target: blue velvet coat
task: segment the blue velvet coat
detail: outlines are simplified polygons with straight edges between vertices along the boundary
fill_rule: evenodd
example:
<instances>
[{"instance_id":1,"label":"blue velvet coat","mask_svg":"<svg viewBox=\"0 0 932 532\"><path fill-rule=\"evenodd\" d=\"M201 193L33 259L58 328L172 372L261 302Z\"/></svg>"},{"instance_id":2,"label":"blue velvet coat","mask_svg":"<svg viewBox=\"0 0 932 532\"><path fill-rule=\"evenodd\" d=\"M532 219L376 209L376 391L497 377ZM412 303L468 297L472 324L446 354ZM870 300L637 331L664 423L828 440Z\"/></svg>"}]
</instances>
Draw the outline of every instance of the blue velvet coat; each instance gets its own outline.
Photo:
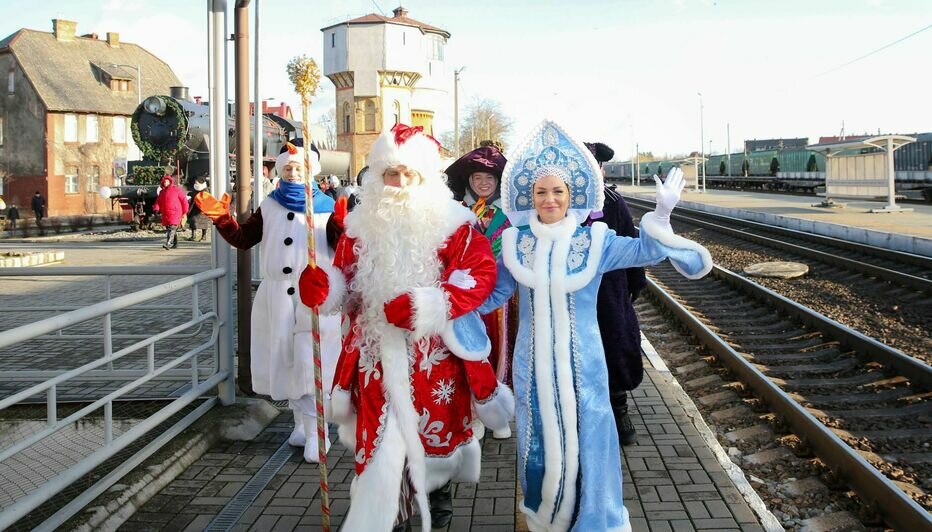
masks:
<instances>
[{"instance_id":1,"label":"blue velvet coat","mask_svg":"<svg viewBox=\"0 0 932 532\"><path fill-rule=\"evenodd\" d=\"M650 265L669 257L677 269L688 277L702 277L712 266L707 250L669 231L648 214L642 219L640 239L619 236L600 222L580 227L572 217L547 226L532 218L528 229L509 228L504 234L495 291L478 311L483 314L502 304L518 289L520 321L513 365L520 484L525 497L520 506L532 530L562 531L631 530L623 503L620 450L614 418L609 401L607 369L596 315L596 300L602 275L613 270Z\"/></svg>"}]
</instances>

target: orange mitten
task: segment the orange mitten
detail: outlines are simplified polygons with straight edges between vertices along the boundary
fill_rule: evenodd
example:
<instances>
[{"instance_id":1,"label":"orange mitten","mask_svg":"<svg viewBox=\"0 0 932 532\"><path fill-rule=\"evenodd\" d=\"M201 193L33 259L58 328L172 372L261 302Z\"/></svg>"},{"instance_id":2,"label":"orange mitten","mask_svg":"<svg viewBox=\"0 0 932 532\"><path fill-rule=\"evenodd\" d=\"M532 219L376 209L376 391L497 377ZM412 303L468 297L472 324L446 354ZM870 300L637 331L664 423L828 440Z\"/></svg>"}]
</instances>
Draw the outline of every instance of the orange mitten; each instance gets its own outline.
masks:
<instances>
[{"instance_id":1,"label":"orange mitten","mask_svg":"<svg viewBox=\"0 0 932 532\"><path fill-rule=\"evenodd\" d=\"M219 201L205 191L200 191L194 198L195 203L204 214L213 221L229 213L229 206L232 199L226 192Z\"/></svg>"}]
</instances>

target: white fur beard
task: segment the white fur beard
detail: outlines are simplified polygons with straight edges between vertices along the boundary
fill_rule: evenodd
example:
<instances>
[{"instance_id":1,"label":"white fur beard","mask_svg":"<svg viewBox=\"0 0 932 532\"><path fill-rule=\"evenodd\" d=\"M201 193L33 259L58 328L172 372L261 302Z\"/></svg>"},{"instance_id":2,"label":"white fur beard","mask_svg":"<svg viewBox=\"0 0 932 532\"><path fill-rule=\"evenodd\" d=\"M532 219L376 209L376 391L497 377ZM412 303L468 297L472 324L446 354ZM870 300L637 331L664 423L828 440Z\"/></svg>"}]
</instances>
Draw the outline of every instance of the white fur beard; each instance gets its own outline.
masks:
<instances>
[{"instance_id":1,"label":"white fur beard","mask_svg":"<svg viewBox=\"0 0 932 532\"><path fill-rule=\"evenodd\" d=\"M350 291L361 295L363 305L359 324L366 333L362 350L376 355L379 332L386 325L383 304L415 287L438 286L441 268L437 252L447 237L439 228L444 227L449 216L451 193L444 183L438 180L402 189L384 186L380 178L366 181L360 193L360 203L346 219L347 234L355 238L356 269L349 287Z\"/></svg>"}]
</instances>

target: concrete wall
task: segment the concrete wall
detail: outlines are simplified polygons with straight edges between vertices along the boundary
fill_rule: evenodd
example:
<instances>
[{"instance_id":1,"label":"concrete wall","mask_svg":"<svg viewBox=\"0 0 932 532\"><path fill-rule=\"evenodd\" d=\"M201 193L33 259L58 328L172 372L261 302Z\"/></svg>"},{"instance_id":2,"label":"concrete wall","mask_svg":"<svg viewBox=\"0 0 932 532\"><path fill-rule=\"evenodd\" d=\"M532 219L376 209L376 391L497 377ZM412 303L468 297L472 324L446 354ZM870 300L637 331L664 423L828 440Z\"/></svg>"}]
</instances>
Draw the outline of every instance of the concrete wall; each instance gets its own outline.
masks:
<instances>
[{"instance_id":1,"label":"concrete wall","mask_svg":"<svg viewBox=\"0 0 932 532\"><path fill-rule=\"evenodd\" d=\"M24 77L24 73L15 63L15 58L10 54L1 54L0 59L0 115L3 120L3 143L0 147L0 177L4 178L4 199L8 204L15 203L20 207L27 206L36 189L46 194L44 182L46 173L45 124L45 109L29 80ZM7 76L12 63L14 72L14 94L8 95Z\"/></svg>"},{"instance_id":2,"label":"concrete wall","mask_svg":"<svg viewBox=\"0 0 932 532\"><path fill-rule=\"evenodd\" d=\"M385 70L385 49L384 24L375 24L371 25L354 25L349 28L347 40L348 51L335 50L336 55L344 54L348 57L345 70L354 72L354 88L355 96L378 96L378 70ZM325 53L329 49L325 48Z\"/></svg>"},{"instance_id":3,"label":"concrete wall","mask_svg":"<svg viewBox=\"0 0 932 532\"><path fill-rule=\"evenodd\" d=\"M323 45L324 55L323 74L326 76L335 73L344 72L349 70L348 66L347 43L348 27L344 25L335 27L323 32Z\"/></svg>"}]
</instances>

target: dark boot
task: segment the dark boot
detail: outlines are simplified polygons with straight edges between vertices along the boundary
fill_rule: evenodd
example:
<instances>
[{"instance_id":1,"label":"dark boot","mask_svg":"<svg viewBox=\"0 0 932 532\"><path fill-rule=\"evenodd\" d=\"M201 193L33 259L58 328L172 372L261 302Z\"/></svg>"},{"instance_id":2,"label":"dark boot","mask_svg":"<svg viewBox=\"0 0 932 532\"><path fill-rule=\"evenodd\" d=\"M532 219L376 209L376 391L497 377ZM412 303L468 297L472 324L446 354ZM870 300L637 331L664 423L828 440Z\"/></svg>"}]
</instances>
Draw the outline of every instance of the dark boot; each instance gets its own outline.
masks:
<instances>
[{"instance_id":1,"label":"dark boot","mask_svg":"<svg viewBox=\"0 0 932 532\"><path fill-rule=\"evenodd\" d=\"M412 528L411 529L410 519L403 522L393 527L392 532L411 532Z\"/></svg>"},{"instance_id":2,"label":"dark boot","mask_svg":"<svg viewBox=\"0 0 932 532\"><path fill-rule=\"evenodd\" d=\"M444 528L448 526L453 516L452 493L452 484L449 482L442 487L430 493L429 498L431 518L433 528Z\"/></svg>"},{"instance_id":3,"label":"dark boot","mask_svg":"<svg viewBox=\"0 0 932 532\"><path fill-rule=\"evenodd\" d=\"M616 424L620 444L624 446L634 445L637 441L637 433L628 413L627 396L626 392L611 392L611 402Z\"/></svg>"}]
</instances>

